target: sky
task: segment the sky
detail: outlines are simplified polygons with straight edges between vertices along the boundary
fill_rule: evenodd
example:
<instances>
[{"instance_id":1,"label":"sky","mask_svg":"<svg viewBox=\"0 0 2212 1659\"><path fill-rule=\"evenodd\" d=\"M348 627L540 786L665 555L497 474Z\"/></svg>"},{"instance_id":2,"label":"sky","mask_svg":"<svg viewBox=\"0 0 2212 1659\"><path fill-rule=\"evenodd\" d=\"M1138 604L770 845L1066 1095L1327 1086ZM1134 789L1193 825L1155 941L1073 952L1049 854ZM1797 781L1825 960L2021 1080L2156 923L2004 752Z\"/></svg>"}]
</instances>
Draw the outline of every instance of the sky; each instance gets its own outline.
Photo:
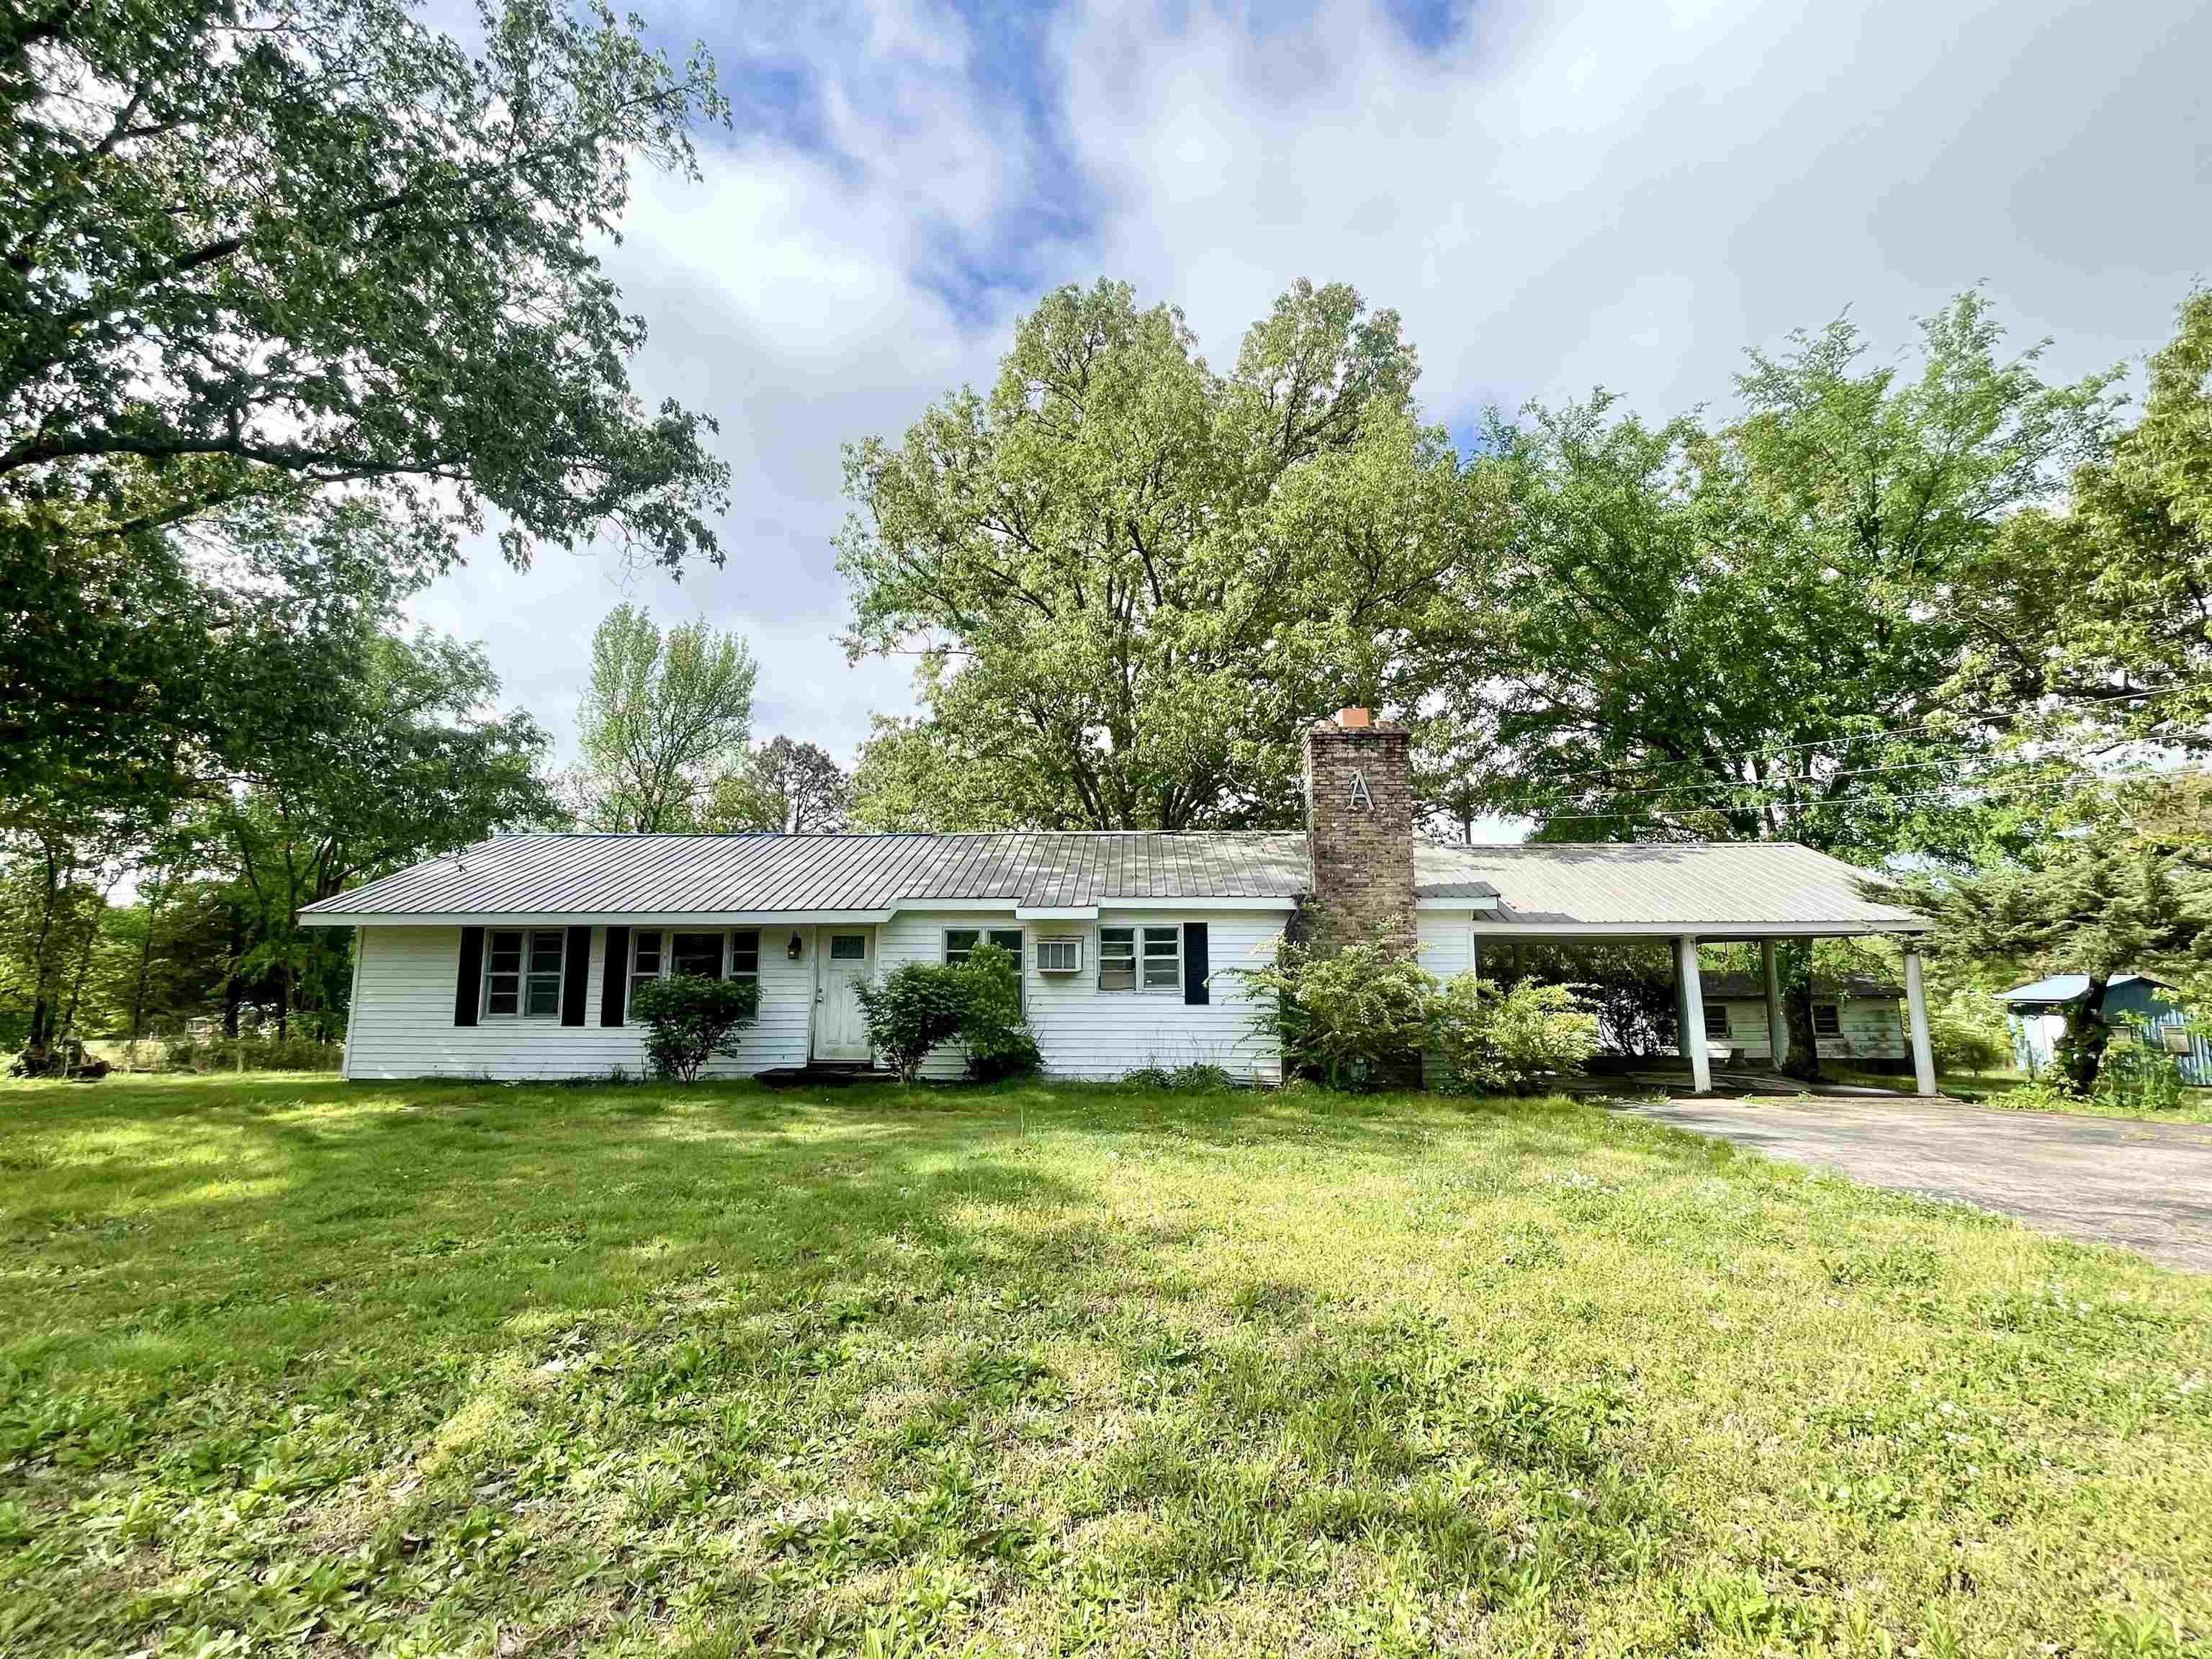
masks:
<instances>
[{"instance_id":1,"label":"sky","mask_svg":"<svg viewBox=\"0 0 2212 1659\"><path fill-rule=\"evenodd\" d=\"M1226 368L1243 334L1296 279L1344 280L1405 319L1427 416L1468 432L1486 407L1582 397L1601 384L1649 415L1727 405L1743 353L1848 312L1884 356L1909 344L1913 319L1980 283L2020 347L2049 336L2046 374L2065 379L2142 356L2171 335L2176 304L2212 270L2212 8L2186 0L1681 3L1204 5L794 4L748 9L635 0L672 53L703 40L737 107L731 130L702 133L700 180L645 173L608 270L652 330L632 377L648 405L671 396L720 420L719 452L734 471L722 567L638 574L609 550L545 552L527 572L507 569L488 544L416 603L417 620L485 643L509 706L527 707L569 752L594 623L624 598L671 623L702 617L745 635L759 661L755 739L783 732L848 760L876 714L911 710L905 660L848 662L837 641L847 600L831 540L844 516L841 446L903 433L927 404L963 383L988 386L1017 319L1051 288L1110 276L1182 309L1211 362Z\"/></svg>"}]
</instances>

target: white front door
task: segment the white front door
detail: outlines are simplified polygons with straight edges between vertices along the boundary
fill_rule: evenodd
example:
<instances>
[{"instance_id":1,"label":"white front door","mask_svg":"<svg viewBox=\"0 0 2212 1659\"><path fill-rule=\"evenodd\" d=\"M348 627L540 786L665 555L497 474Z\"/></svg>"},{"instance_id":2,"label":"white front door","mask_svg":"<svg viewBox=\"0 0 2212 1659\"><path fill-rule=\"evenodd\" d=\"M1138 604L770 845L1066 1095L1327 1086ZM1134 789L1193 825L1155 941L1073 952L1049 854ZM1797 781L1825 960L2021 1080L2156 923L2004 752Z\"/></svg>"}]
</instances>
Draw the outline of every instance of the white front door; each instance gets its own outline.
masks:
<instances>
[{"instance_id":1,"label":"white front door","mask_svg":"<svg viewBox=\"0 0 2212 1659\"><path fill-rule=\"evenodd\" d=\"M813 1055L817 1060L866 1062L872 1056L855 988L872 972L872 930L836 931L823 928L817 957L817 987Z\"/></svg>"}]
</instances>

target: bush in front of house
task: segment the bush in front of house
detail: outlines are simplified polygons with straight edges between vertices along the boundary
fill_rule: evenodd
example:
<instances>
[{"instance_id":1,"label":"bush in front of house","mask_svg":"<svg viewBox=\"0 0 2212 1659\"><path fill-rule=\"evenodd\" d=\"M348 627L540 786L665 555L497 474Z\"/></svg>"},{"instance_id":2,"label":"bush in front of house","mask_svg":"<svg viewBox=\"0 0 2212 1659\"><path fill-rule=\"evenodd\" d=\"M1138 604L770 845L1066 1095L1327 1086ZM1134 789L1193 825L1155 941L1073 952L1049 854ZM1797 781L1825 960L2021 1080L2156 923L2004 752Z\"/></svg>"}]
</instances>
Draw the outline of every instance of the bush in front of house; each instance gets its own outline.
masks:
<instances>
[{"instance_id":1,"label":"bush in front of house","mask_svg":"<svg viewBox=\"0 0 2212 1659\"><path fill-rule=\"evenodd\" d=\"M1207 1093L1221 1092L1240 1088L1237 1079L1223 1067L1210 1063L1193 1061L1170 1068L1154 1062L1127 1071L1119 1080L1125 1088L1150 1092Z\"/></svg>"},{"instance_id":2,"label":"bush in front of house","mask_svg":"<svg viewBox=\"0 0 2212 1659\"><path fill-rule=\"evenodd\" d=\"M1415 962L1383 942L1362 942L1324 956L1302 942L1283 940L1268 967L1237 970L1255 1002L1257 1027L1279 1042L1285 1073L1316 1077L1334 1088L1362 1088L1376 1074L1419 1054L1425 1046L1439 981Z\"/></svg>"},{"instance_id":3,"label":"bush in front of house","mask_svg":"<svg viewBox=\"0 0 2212 1659\"><path fill-rule=\"evenodd\" d=\"M977 944L964 962L951 967L961 988L962 1012L954 1035L964 1048L969 1078L980 1083L1036 1073L1042 1066L1041 1051L1022 1011L1019 968L1012 954L985 940Z\"/></svg>"},{"instance_id":4,"label":"bush in front of house","mask_svg":"<svg viewBox=\"0 0 2212 1659\"><path fill-rule=\"evenodd\" d=\"M1000 947L980 942L964 962L945 964L910 963L855 988L873 1048L890 1063L903 1083L913 1084L928 1054L949 1042L963 1043L969 1078L982 1082L1034 1073L1042 1064L1038 1046L1021 1010L1018 972L1012 956Z\"/></svg>"},{"instance_id":5,"label":"bush in front of house","mask_svg":"<svg viewBox=\"0 0 2212 1659\"><path fill-rule=\"evenodd\" d=\"M757 981L678 975L659 980L641 981L633 994L632 1012L647 1027L646 1054L652 1069L658 1077L693 1084L712 1057L735 1055L744 1030L756 1024L761 996Z\"/></svg>"},{"instance_id":6,"label":"bush in front of house","mask_svg":"<svg viewBox=\"0 0 2212 1659\"><path fill-rule=\"evenodd\" d=\"M1599 1017L1573 987L1524 981L1505 990L1470 973L1443 983L1431 1006L1431 1044L1449 1062L1449 1073L1438 1086L1455 1093L1522 1093L1547 1086L1561 1077L1583 1072L1599 1045Z\"/></svg>"}]
</instances>

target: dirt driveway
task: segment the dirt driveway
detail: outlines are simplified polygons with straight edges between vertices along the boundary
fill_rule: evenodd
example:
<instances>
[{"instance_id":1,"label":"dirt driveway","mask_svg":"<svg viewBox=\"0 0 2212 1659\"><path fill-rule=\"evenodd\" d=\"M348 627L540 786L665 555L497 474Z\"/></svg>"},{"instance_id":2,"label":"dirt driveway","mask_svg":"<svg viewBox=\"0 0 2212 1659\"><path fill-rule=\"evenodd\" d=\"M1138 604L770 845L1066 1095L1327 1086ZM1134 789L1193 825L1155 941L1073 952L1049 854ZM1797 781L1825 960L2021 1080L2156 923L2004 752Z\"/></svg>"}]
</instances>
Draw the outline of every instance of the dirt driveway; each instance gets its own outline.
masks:
<instances>
[{"instance_id":1,"label":"dirt driveway","mask_svg":"<svg viewBox=\"0 0 2212 1659\"><path fill-rule=\"evenodd\" d=\"M1866 1182L1960 1200L2014 1215L2033 1227L2075 1238L2125 1244L2169 1267L2212 1273L2212 1126L2010 1112L1923 1098L1822 1099L1675 1099L1623 1106L1640 1115L1756 1149L1774 1157L1843 1172Z\"/></svg>"}]
</instances>

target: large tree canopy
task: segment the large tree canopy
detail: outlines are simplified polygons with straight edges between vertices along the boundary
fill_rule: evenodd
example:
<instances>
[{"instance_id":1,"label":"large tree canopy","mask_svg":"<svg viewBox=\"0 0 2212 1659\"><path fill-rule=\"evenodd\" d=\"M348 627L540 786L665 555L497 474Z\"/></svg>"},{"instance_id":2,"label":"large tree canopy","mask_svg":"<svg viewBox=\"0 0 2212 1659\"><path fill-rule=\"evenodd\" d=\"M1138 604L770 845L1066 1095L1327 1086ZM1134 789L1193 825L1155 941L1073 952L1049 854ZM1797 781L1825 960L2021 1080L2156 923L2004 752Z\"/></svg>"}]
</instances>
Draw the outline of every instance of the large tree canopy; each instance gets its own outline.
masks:
<instances>
[{"instance_id":1,"label":"large tree canopy","mask_svg":"<svg viewBox=\"0 0 2212 1659\"><path fill-rule=\"evenodd\" d=\"M847 645L853 653L919 651L923 726L887 730L868 750L855 788L867 821L939 822L947 810L974 824L1176 829L1294 819L1299 728L1342 702L1412 707L1446 663L1431 644L1457 623L1447 594L1475 547L1455 453L1442 433L1419 426L1411 398L1416 363L1391 312L1370 313L1351 289L1298 284L1248 335L1232 374L1209 370L1176 310L1139 308L1125 284L1055 292L1022 323L988 396L963 389L929 410L896 447L875 439L848 449L848 486L859 507L840 542L855 611ZM964 768L957 803L866 775L879 766L949 772Z\"/></svg>"},{"instance_id":2,"label":"large tree canopy","mask_svg":"<svg viewBox=\"0 0 2212 1659\"><path fill-rule=\"evenodd\" d=\"M567 545L611 525L662 562L717 550L708 519L721 505L727 470L702 447L709 422L671 405L643 412L626 380L644 325L623 312L588 242L615 229L627 199L631 158L689 169L690 123L724 112L703 58L674 69L603 6L582 20L550 0L484 6L477 54L418 22L401 0L30 0L0 21L0 103L9 138L0 149L0 509L44 540L181 521L251 495L356 483L375 485L410 513L437 555L496 507L510 558L538 539Z\"/></svg>"}]
</instances>

